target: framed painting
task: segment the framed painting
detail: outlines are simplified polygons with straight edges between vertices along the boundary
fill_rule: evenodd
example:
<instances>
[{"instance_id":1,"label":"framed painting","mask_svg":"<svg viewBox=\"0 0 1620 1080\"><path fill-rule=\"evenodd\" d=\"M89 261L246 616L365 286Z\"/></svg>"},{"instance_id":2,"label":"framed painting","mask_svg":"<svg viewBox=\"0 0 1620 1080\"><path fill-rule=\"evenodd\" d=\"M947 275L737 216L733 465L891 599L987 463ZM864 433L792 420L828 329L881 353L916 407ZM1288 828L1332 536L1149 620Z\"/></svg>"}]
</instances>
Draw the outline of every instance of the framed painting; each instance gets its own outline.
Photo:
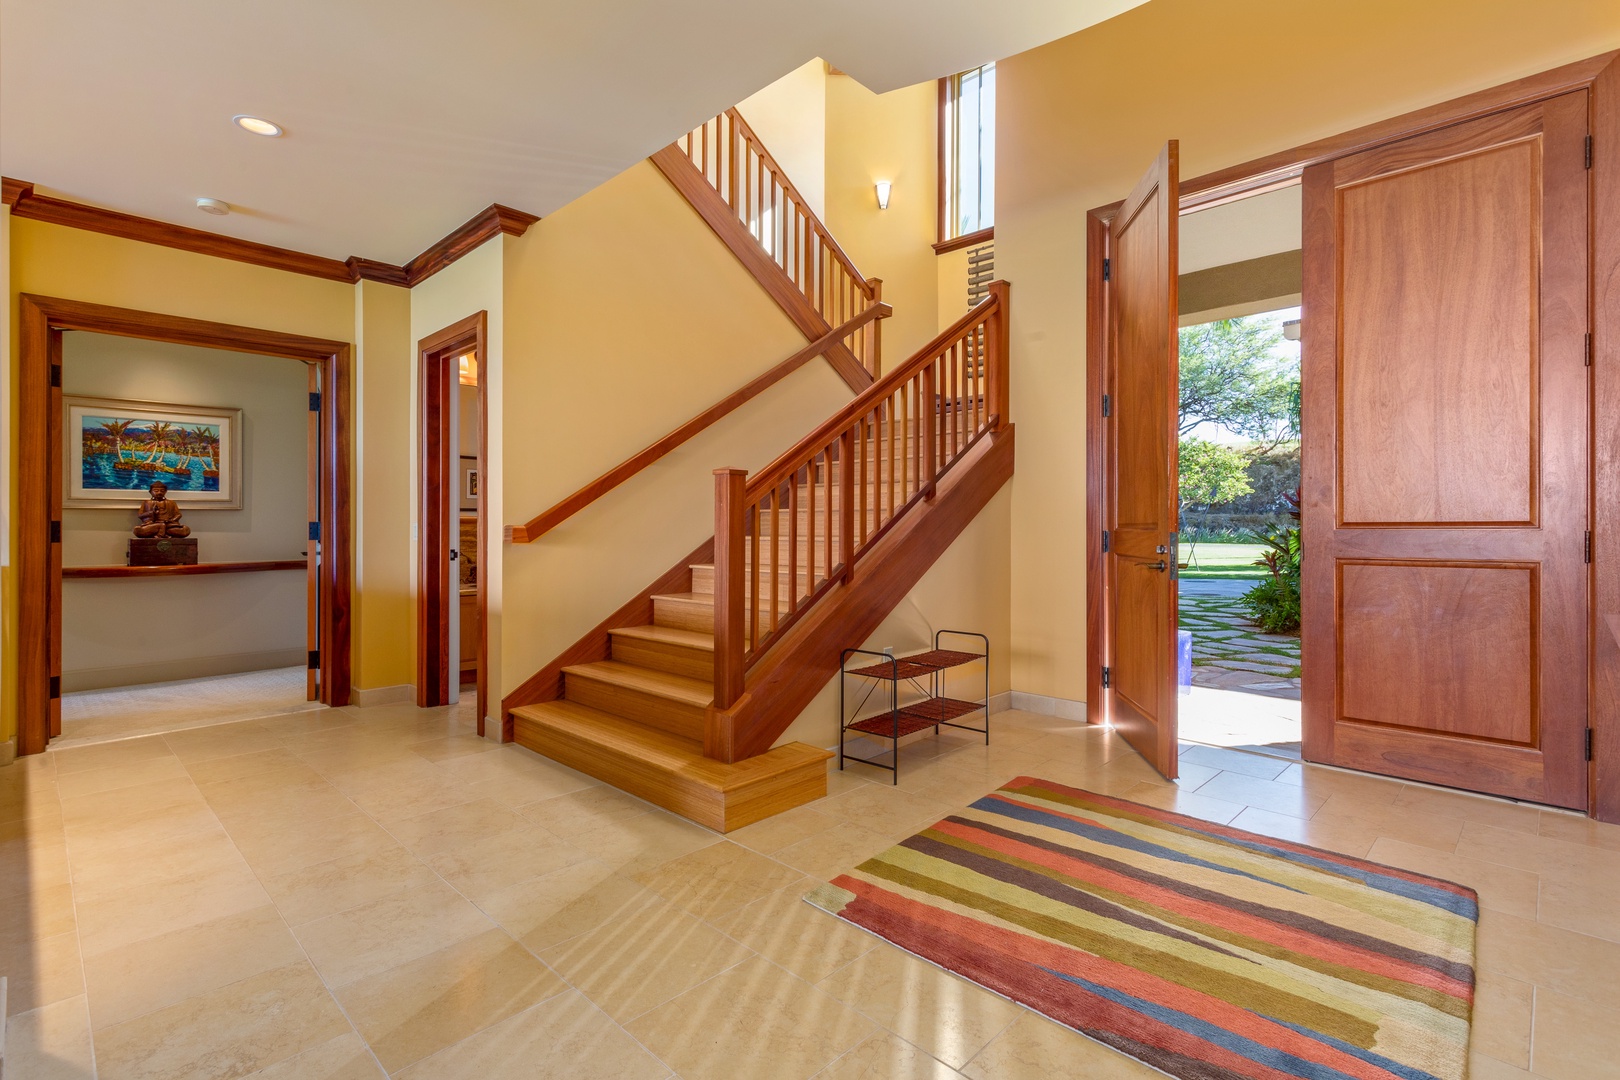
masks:
<instances>
[{"instance_id":1,"label":"framed painting","mask_svg":"<svg viewBox=\"0 0 1620 1080\"><path fill-rule=\"evenodd\" d=\"M64 395L64 506L118 509L136 508L153 482L167 485L170 497L187 509L240 509L242 505L242 409Z\"/></svg>"},{"instance_id":2,"label":"framed painting","mask_svg":"<svg viewBox=\"0 0 1620 1080\"><path fill-rule=\"evenodd\" d=\"M479 494L480 478L477 457L463 456L459 458L460 468L460 509L464 511L476 511L479 505Z\"/></svg>"}]
</instances>

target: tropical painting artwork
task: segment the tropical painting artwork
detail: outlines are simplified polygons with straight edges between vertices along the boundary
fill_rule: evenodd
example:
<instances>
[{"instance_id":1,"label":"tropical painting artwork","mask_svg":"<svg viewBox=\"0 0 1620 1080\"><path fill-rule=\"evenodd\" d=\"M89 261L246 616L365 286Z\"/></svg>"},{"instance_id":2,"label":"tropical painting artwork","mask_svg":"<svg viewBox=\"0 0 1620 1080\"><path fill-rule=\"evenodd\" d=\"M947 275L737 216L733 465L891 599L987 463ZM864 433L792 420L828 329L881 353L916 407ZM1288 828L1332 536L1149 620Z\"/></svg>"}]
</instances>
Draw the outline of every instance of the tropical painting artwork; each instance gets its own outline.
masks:
<instances>
[{"instance_id":1,"label":"tropical painting artwork","mask_svg":"<svg viewBox=\"0 0 1620 1080\"><path fill-rule=\"evenodd\" d=\"M121 507L135 505L153 482L165 483L172 499L200 508L240 508L240 444L241 410L101 399L67 398L66 479L65 506Z\"/></svg>"}]
</instances>

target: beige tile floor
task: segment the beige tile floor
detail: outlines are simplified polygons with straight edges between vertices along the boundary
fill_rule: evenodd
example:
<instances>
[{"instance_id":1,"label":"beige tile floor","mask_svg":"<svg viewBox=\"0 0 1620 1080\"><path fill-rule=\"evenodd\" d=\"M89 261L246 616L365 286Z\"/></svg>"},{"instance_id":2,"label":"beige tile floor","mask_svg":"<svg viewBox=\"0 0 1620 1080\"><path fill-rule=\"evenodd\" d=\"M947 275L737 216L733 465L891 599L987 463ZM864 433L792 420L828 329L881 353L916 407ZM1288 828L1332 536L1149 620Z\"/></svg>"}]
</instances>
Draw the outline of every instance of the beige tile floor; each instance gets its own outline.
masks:
<instances>
[{"instance_id":1,"label":"beige tile floor","mask_svg":"<svg viewBox=\"0 0 1620 1080\"><path fill-rule=\"evenodd\" d=\"M1620 1076L1620 829L1548 811L1208 747L1187 747L1182 782L1166 784L1109 732L1029 714L999 713L991 748L955 732L908 747L898 788L877 772L831 774L829 798L721 837L521 750L476 739L456 711L390 706L242 722L48 753L0 771L0 971L9 976L8 1078L355 1080L362 1078L818 1078L824 1080L1150 1077L1148 1069L807 906L802 892L1019 773L1032 773L1469 883L1484 899L1472 1080L1585 1080Z\"/></svg>"},{"instance_id":2,"label":"beige tile floor","mask_svg":"<svg viewBox=\"0 0 1620 1080\"><path fill-rule=\"evenodd\" d=\"M60 748L113 740L298 711L321 708L320 704L306 701L306 669L300 666L238 673L185 680L78 691L61 695L62 733L52 744Z\"/></svg>"}]
</instances>

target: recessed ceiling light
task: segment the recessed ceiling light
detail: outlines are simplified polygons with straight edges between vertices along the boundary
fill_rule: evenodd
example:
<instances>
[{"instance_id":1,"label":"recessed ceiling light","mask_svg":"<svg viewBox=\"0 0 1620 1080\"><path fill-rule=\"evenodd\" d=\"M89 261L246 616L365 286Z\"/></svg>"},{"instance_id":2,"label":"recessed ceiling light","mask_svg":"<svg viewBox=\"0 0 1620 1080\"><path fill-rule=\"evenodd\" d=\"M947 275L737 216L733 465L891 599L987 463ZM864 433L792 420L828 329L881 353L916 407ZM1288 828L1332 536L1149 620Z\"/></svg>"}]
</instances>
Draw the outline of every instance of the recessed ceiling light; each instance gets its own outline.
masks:
<instances>
[{"instance_id":1,"label":"recessed ceiling light","mask_svg":"<svg viewBox=\"0 0 1620 1080\"><path fill-rule=\"evenodd\" d=\"M283 129L278 125L262 118L244 114L240 114L232 117L233 122L242 129L253 134L268 137L280 137L283 133Z\"/></svg>"},{"instance_id":2,"label":"recessed ceiling light","mask_svg":"<svg viewBox=\"0 0 1620 1080\"><path fill-rule=\"evenodd\" d=\"M229 214L231 209L228 203L221 200L206 197L195 200L198 209L206 213L217 216L223 216Z\"/></svg>"}]
</instances>

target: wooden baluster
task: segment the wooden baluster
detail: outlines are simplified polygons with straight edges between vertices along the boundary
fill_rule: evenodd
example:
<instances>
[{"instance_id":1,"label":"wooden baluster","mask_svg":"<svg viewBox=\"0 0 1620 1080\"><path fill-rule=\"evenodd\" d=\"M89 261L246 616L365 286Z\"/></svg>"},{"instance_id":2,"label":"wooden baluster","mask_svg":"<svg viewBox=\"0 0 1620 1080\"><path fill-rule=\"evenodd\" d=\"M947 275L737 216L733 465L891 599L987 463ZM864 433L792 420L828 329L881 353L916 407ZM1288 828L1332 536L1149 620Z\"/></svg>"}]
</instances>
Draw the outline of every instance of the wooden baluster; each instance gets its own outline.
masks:
<instances>
[{"instance_id":1,"label":"wooden baluster","mask_svg":"<svg viewBox=\"0 0 1620 1080\"><path fill-rule=\"evenodd\" d=\"M996 302L986 334L986 358L988 375L989 409L997 430L1003 430L1010 421L1008 384L1009 374L1009 355L1008 351L1010 302L1010 285L1005 281L997 281L990 284L990 293Z\"/></svg>"},{"instance_id":2,"label":"wooden baluster","mask_svg":"<svg viewBox=\"0 0 1620 1080\"><path fill-rule=\"evenodd\" d=\"M923 455L921 473L927 486L926 498L932 499L935 493L937 441L936 425L937 413L937 399L935 387L935 364L929 363L920 371L922 409L922 422L919 441Z\"/></svg>"},{"instance_id":3,"label":"wooden baluster","mask_svg":"<svg viewBox=\"0 0 1620 1080\"><path fill-rule=\"evenodd\" d=\"M798 472L789 476L788 542L787 546L788 572L788 612L796 611L798 599L798 544ZM779 547L781 541L776 541Z\"/></svg>"},{"instance_id":4,"label":"wooden baluster","mask_svg":"<svg viewBox=\"0 0 1620 1080\"><path fill-rule=\"evenodd\" d=\"M888 518L892 518L897 514L900 503L897 498L898 492L896 485L896 430L898 419L895 397L892 393L888 401L887 415L888 425Z\"/></svg>"},{"instance_id":5,"label":"wooden baluster","mask_svg":"<svg viewBox=\"0 0 1620 1080\"><path fill-rule=\"evenodd\" d=\"M816 503L815 466L813 456L806 469L805 476L806 501L805 516L805 535L807 541L805 587L806 597L813 588L815 575ZM797 590L794 609L798 608Z\"/></svg>"},{"instance_id":6,"label":"wooden baluster","mask_svg":"<svg viewBox=\"0 0 1620 1080\"><path fill-rule=\"evenodd\" d=\"M728 134L726 145L728 156L726 167L727 185L727 197L733 213L737 213L739 205L738 182L738 157L740 146L740 137L739 130L734 120L726 117L725 129Z\"/></svg>"},{"instance_id":7,"label":"wooden baluster","mask_svg":"<svg viewBox=\"0 0 1620 1080\"><path fill-rule=\"evenodd\" d=\"M841 463L839 471L841 519L840 532L840 550L843 568L843 581L848 584L853 574L856 530L855 517L857 513L855 479L854 472L857 422L846 429L839 437Z\"/></svg>"},{"instance_id":8,"label":"wooden baluster","mask_svg":"<svg viewBox=\"0 0 1620 1080\"><path fill-rule=\"evenodd\" d=\"M779 486L771 494L771 534L768 552L768 562L770 589L769 636L774 636L777 629L779 614L779 574L780 512L781 494ZM756 650L760 639L755 638Z\"/></svg>"},{"instance_id":9,"label":"wooden baluster","mask_svg":"<svg viewBox=\"0 0 1620 1080\"><path fill-rule=\"evenodd\" d=\"M746 472L740 469L719 469L715 471L716 491L715 516L715 650L714 707L723 710L729 708L743 695L745 670L743 653L744 553L744 508Z\"/></svg>"},{"instance_id":10,"label":"wooden baluster","mask_svg":"<svg viewBox=\"0 0 1620 1080\"><path fill-rule=\"evenodd\" d=\"M760 596L760 552L763 523L762 502L750 507L752 526L749 537L749 565L750 587L748 591L748 614L747 619L749 630L745 650L750 651L761 640L759 620Z\"/></svg>"},{"instance_id":11,"label":"wooden baluster","mask_svg":"<svg viewBox=\"0 0 1620 1080\"><path fill-rule=\"evenodd\" d=\"M824 525L821 530L825 538L824 573L826 581L831 581L834 575L834 479L833 444L829 444L822 455L824 474L823 503L824 507Z\"/></svg>"}]
</instances>

